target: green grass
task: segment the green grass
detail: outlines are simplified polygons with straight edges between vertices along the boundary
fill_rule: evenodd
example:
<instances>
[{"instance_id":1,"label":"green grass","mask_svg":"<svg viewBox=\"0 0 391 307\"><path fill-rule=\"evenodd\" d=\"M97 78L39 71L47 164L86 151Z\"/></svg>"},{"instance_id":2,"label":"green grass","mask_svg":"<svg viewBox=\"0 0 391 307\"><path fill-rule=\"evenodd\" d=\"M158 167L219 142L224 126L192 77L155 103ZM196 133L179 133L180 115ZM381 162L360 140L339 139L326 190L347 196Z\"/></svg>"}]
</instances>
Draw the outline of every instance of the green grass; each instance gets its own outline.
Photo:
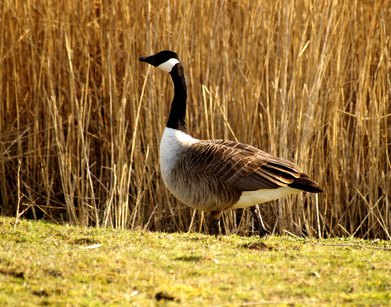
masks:
<instances>
[{"instance_id":1,"label":"green grass","mask_svg":"<svg viewBox=\"0 0 391 307\"><path fill-rule=\"evenodd\" d=\"M314 240L272 236L262 240L256 237L223 236L218 238L201 234L167 233L155 233L144 231L84 228L21 220L15 227L15 219L0 218L0 305L103 305L154 305L159 300L169 305L242 305L259 303L286 304L388 304L391 300L391 241L370 241L351 239Z\"/></svg>"}]
</instances>

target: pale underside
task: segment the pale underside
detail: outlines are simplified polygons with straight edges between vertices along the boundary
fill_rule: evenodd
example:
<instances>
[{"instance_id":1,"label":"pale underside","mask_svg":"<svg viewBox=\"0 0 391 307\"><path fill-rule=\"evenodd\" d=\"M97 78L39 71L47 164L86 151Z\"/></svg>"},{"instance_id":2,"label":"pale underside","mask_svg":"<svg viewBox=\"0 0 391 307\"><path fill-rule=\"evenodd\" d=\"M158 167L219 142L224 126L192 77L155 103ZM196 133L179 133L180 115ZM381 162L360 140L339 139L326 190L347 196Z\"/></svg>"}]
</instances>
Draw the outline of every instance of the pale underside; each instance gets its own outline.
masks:
<instances>
[{"instance_id":1,"label":"pale underside","mask_svg":"<svg viewBox=\"0 0 391 307\"><path fill-rule=\"evenodd\" d=\"M282 187L275 189L262 189L254 191L244 191L240 197L239 200L232 208L236 209L239 208L244 208L258 204L266 203L267 202L278 199L282 197L303 192L300 190L289 187Z\"/></svg>"}]
</instances>

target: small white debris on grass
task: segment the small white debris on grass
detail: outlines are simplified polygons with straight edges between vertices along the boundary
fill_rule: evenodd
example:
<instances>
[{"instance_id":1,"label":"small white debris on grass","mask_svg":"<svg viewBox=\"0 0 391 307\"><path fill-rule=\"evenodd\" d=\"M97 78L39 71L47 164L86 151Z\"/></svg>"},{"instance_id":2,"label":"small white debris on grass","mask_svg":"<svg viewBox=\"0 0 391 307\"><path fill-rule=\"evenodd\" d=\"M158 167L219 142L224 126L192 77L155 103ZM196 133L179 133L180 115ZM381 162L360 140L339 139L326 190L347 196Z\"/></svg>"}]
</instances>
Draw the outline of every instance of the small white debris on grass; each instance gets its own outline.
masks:
<instances>
[{"instance_id":1,"label":"small white debris on grass","mask_svg":"<svg viewBox=\"0 0 391 307\"><path fill-rule=\"evenodd\" d=\"M100 247L103 245L100 243L96 243L98 244L94 244L86 246L83 246L80 248L85 249L95 249Z\"/></svg>"},{"instance_id":2,"label":"small white debris on grass","mask_svg":"<svg viewBox=\"0 0 391 307\"><path fill-rule=\"evenodd\" d=\"M314 272L310 272L309 275L313 277L320 278L320 276L321 276L319 272L313 271Z\"/></svg>"},{"instance_id":3,"label":"small white debris on grass","mask_svg":"<svg viewBox=\"0 0 391 307\"><path fill-rule=\"evenodd\" d=\"M130 293L129 297L131 298L137 296L140 292L136 289L135 289Z\"/></svg>"}]
</instances>

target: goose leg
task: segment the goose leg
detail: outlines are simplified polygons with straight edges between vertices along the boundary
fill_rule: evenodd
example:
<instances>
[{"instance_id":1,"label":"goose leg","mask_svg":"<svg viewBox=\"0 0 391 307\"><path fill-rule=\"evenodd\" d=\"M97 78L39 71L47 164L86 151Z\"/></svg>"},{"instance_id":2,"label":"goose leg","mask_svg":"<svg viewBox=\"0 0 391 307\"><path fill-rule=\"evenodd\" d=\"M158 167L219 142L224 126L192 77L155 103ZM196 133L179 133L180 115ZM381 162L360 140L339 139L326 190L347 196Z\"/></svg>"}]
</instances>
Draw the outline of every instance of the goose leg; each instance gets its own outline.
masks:
<instances>
[{"instance_id":1,"label":"goose leg","mask_svg":"<svg viewBox=\"0 0 391 307\"><path fill-rule=\"evenodd\" d=\"M260 215L259 205L256 205L251 207L251 212L254 218L254 228L258 229L258 233L260 238L261 238L265 237L268 233L263 222L261 214Z\"/></svg>"},{"instance_id":2,"label":"goose leg","mask_svg":"<svg viewBox=\"0 0 391 307\"><path fill-rule=\"evenodd\" d=\"M210 228L210 234L213 235L217 236L220 235L221 231L220 226L220 222L221 212L217 211L212 211L211 214L211 220L209 228Z\"/></svg>"}]
</instances>

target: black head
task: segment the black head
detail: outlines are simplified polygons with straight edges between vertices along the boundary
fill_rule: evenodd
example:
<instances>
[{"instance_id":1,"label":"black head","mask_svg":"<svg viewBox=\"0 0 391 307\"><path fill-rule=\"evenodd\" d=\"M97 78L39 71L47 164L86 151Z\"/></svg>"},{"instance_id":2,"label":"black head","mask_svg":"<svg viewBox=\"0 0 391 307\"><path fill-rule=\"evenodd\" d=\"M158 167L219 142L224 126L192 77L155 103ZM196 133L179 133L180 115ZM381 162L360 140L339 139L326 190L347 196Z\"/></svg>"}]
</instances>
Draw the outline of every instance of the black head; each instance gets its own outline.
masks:
<instances>
[{"instance_id":1,"label":"black head","mask_svg":"<svg viewBox=\"0 0 391 307\"><path fill-rule=\"evenodd\" d=\"M156 54L150 56L142 57L139 58L140 61L145 62L163 70L167 72L171 72L172 68L177 64L180 63L178 55L174 52L169 50L163 50Z\"/></svg>"}]
</instances>

